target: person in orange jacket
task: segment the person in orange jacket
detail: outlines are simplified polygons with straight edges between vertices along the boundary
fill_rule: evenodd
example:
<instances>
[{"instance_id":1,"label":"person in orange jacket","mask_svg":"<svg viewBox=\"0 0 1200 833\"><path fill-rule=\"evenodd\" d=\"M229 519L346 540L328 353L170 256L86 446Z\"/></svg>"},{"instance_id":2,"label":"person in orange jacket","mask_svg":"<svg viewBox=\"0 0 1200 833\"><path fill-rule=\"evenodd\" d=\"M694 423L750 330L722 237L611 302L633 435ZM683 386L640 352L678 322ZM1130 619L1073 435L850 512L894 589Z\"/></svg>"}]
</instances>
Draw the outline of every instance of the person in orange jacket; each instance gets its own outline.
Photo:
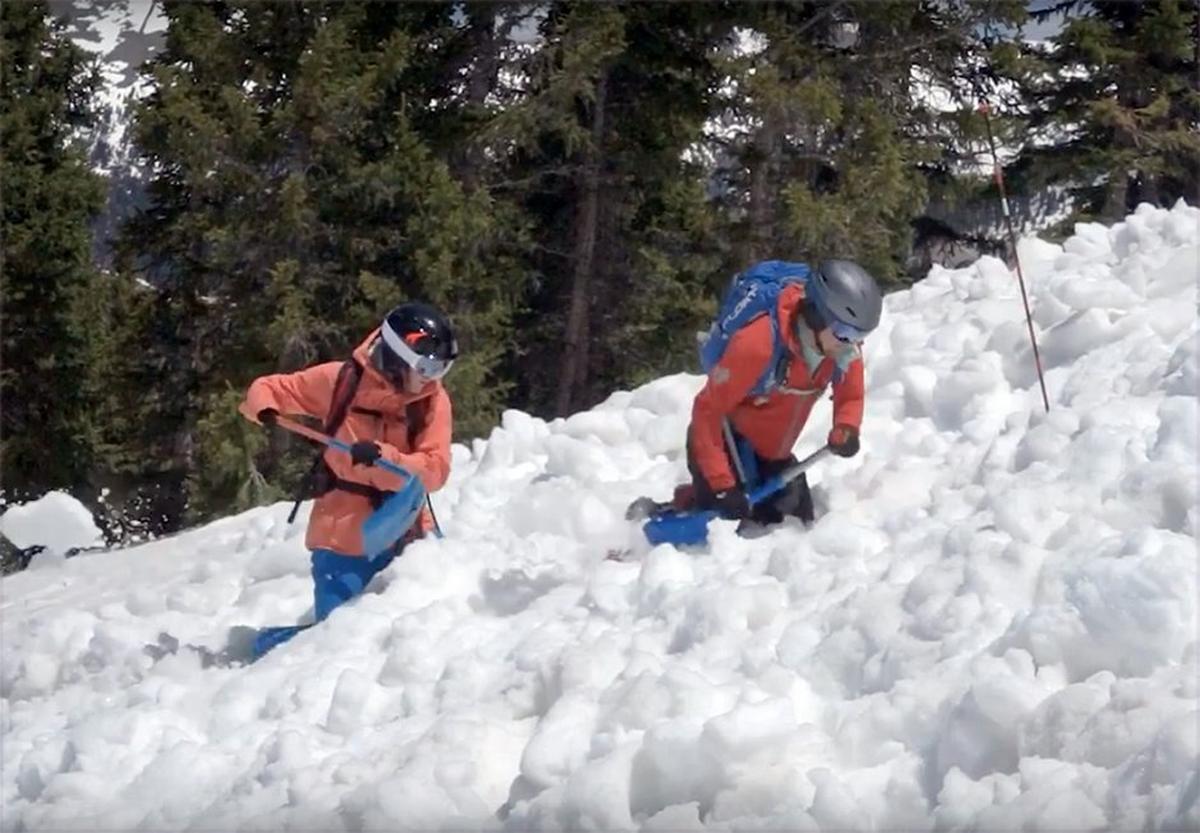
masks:
<instances>
[{"instance_id":1,"label":"person in orange jacket","mask_svg":"<svg viewBox=\"0 0 1200 833\"><path fill-rule=\"evenodd\" d=\"M875 279L859 265L847 260L829 260L810 270L805 281L786 284L778 295L775 324L766 313L752 319L731 336L719 361L710 370L705 384L694 400L687 444L687 460L693 483L677 492L676 505L691 503L700 509L715 509L728 518L767 524L780 522L785 516L797 516L808 526L815 518L808 481L802 474L785 489L751 508L746 492L796 461L791 452L817 400L832 384L833 422L827 441L832 452L845 458L857 454L864 406L864 371L860 343L879 324L883 299ZM774 387L761 396L752 393L776 354L775 338L782 339L785 350Z\"/></svg>"},{"instance_id":2,"label":"person in orange jacket","mask_svg":"<svg viewBox=\"0 0 1200 833\"><path fill-rule=\"evenodd\" d=\"M310 416L324 421L329 432L352 448L350 454L327 447L312 478L317 494L308 525L305 544L311 550L315 619L320 622L337 606L361 592L376 573L386 567L408 542L433 528L433 517L424 508L408 535L385 553L363 553L362 523L404 479L372 463L381 458L396 464L418 477L429 494L440 489L448 479L451 459L452 403L441 381L456 360L458 349L453 327L445 315L431 305L415 302L398 305L353 352L353 363L325 362L294 373L264 375L249 386L239 412L255 423L271 425L279 414ZM274 644L256 646L256 654L269 649Z\"/></svg>"}]
</instances>

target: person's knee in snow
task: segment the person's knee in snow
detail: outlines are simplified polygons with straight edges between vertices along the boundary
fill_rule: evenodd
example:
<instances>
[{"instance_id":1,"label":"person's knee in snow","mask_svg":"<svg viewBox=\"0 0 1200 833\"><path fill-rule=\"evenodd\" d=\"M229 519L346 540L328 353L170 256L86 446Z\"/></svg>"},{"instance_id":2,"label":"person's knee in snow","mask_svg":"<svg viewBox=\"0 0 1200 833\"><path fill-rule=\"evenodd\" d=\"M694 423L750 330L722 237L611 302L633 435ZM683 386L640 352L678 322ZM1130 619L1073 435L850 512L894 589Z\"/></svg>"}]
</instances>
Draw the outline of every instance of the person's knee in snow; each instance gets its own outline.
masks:
<instances>
[{"instance_id":1,"label":"person's knee in snow","mask_svg":"<svg viewBox=\"0 0 1200 833\"><path fill-rule=\"evenodd\" d=\"M763 510L763 518L755 518L761 523L779 523L788 517L798 518L808 526L814 521L814 510L806 473L801 473L775 495L765 500L761 506ZM782 460L760 461L760 468L765 478L778 475L797 462L794 454Z\"/></svg>"},{"instance_id":2,"label":"person's knee in snow","mask_svg":"<svg viewBox=\"0 0 1200 833\"><path fill-rule=\"evenodd\" d=\"M382 554L373 559L343 555L327 550L314 550L311 557L314 592L314 613L316 621L323 621L333 610L362 593L376 574L387 567L399 552Z\"/></svg>"}]
</instances>

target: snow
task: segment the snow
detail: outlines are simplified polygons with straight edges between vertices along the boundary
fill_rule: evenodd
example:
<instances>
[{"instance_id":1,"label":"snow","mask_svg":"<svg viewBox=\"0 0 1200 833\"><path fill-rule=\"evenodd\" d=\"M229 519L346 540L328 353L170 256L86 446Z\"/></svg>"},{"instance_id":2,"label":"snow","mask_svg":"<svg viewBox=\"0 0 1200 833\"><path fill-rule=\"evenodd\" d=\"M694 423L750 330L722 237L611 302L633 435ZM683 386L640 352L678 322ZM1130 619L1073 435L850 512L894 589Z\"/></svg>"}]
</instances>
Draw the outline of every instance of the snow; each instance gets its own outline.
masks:
<instances>
[{"instance_id":1,"label":"snow","mask_svg":"<svg viewBox=\"0 0 1200 833\"><path fill-rule=\"evenodd\" d=\"M71 495L60 491L51 491L34 501L7 506L0 518L0 533L22 550L39 544L56 555L65 555L69 550L97 546L103 543L102 535L90 511Z\"/></svg>"},{"instance_id":2,"label":"snow","mask_svg":"<svg viewBox=\"0 0 1200 833\"><path fill-rule=\"evenodd\" d=\"M4 577L0 693L3 817L11 829L217 829L976 830L1195 829L1200 826L1197 654L1197 292L1200 210L1181 204L1168 211L1144 207L1113 228L1084 224L1061 246L1027 237L1020 247L1053 410L1043 412L1016 278L990 258L958 271L937 268L911 289L888 296L882 329L866 344L869 394L860 456L823 463L811 475L821 516L811 531L790 522L759 538L737 538L730 522L713 522L707 548L647 547L621 515L638 494L664 498L685 475L682 446L697 375L668 376L571 417L548 422L511 410L487 440L455 446L451 483L433 498L447 537L419 542L375 579L365 595L252 666L203 667L201 651L147 652L161 634L219 650L231 626L291 623L312 613L303 524L286 525L287 503L257 509L161 540ZM796 451L804 455L821 442L830 413L824 400ZM631 562L604 560L608 548L633 545Z\"/></svg>"}]
</instances>

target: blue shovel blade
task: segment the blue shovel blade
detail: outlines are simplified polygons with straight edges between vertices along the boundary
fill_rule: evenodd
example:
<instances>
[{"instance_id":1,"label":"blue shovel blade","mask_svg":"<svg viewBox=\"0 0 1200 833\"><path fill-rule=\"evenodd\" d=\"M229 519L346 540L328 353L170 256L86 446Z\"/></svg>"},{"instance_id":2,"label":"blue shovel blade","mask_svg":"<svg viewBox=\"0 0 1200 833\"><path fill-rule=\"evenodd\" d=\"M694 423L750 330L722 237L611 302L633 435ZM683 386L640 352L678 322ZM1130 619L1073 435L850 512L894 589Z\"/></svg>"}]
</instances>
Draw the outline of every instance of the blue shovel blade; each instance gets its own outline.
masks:
<instances>
[{"instance_id":1,"label":"blue shovel blade","mask_svg":"<svg viewBox=\"0 0 1200 833\"><path fill-rule=\"evenodd\" d=\"M692 545L706 543L708 522L719 515L714 511L699 511L697 512L668 512L650 519L643 525L643 531L648 541L653 545L668 543L675 545Z\"/></svg>"},{"instance_id":2,"label":"blue shovel blade","mask_svg":"<svg viewBox=\"0 0 1200 833\"><path fill-rule=\"evenodd\" d=\"M425 491L418 478L410 476L404 487L390 497L366 519L362 527L364 553L372 557L388 549L405 534L416 520L426 497Z\"/></svg>"}]
</instances>

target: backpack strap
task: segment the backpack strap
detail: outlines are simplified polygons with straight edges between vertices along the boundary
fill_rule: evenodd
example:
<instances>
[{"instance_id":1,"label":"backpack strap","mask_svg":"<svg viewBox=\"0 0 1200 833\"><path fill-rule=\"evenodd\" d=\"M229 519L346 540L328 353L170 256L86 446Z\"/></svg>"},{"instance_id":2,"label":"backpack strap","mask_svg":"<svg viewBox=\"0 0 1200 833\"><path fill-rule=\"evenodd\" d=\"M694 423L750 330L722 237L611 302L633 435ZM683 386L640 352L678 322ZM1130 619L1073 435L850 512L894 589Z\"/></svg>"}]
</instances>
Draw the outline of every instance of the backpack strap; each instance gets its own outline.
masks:
<instances>
[{"instance_id":1,"label":"backpack strap","mask_svg":"<svg viewBox=\"0 0 1200 833\"><path fill-rule=\"evenodd\" d=\"M373 508L378 509L389 496L396 492L378 489L368 485L342 479L329 471L325 482L330 490L336 489L365 497L370 501ZM405 410L406 427L409 449L414 447L417 434L428 411L430 399L426 398L406 403ZM423 536L416 524L397 543L398 548L409 541ZM379 416L381 412L354 407L353 411ZM427 494L426 501L432 514L432 505ZM323 463L323 454L317 460ZM435 525L438 521L433 517Z\"/></svg>"},{"instance_id":2,"label":"backpack strap","mask_svg":"<svg viewBox=\"0 0 1200 833\"><path fill-rule=\"evenodd\" d=\"M783 336L780 330L781 326L778 314L778 294L771 300L772 306L766 314L770 323L772 339L772 351L768 364L750 392L754 396L765 396L781 385L786 378L790 365L790 355Z\"/></svg>"},{"instance_id":3,"label":"backpack strap","mask_svg":"<svg viewBox=\"0 0 1200 833\"><path fill-rule=\"evenodd\" d=\"M330 409L323 426L325 435L334 436L343 423L356 393L363 369L360 363L352 358L343 363L335 380ZM323 463L324 450L322 449L317 455L302 481L287 522L293 523L300 505L303 501Z\"/></svg>"},{"instance_id":4,"label":"backpack strap","mask_svg":"<svg viewBox=\"0 0 1200 833\"><path fill-rule=\"evenodd\" d=\"M340 368L334 387L330 410L324 425L324 433L333 437L344 422L352 406L364 367L356 361L350 358ZM393 492L336 477L331 471L327 471L321 481L327 490L336 489L367 498L375 509ZM405 410L409 447L414 447L416 436L428 412L430 402L429 397L407 403ZM324 466L324 448L317 453L312 466L305 478L288 518L288 523L292 523L312 483ZM357 412L380 416L379 412L358 408L352 408ZM408 541L414 535L406 535L401 541Z\"/></svg>"},{"instance_id":5,"label":"backpack strap","mask_svg":"<svg viewBox=\"0 0 1200 833\"><path fill-rule=\"evenodd\" d=\"M327 435L333 436L343 423L356 393L358 385L364 368L352 358L343 363L336 380L331 401L331 407L324 426L324 431Z\"/></svg>"},{"instance_id":6,"label":"backpack strap","mask_svg":"<svg viewBox=\"0 0 1200 833\"><path fill-rule=\"evenodd\" d=\"M330 473L327 480L330 489L336 489L369 498L374 509L378 507L394 492L339 478ZM405 410L405 419L409 448L414 447L416 434L419 432L421 423L428 409L428 398L407 403ZM332 434L344 419L347 410L353 410L357 413L362 413L378 417L383 416L381 412L365 408L351 407L351 397L345 401L341 419L329 433Z\"/></svg>"},{"instance_id":7,"label":"backpack strap","mask_svg":"<svg viewBox=\"0 0 1200 833\"><path fill-rule=\"evenodd\" d=\"M336 381L330 410L325 427L325 433L330 436L334 436L344 422L352 406L363 369L357 361L352 358L343 364ZM328 470L324 482L329 491L335 489L368 498L373 508L378 508L393 492L376 488L368 485L340 478ZM315 464L319 467L324 465L324 448L319 453ZM357 412L365 412L380 416L379 412L366 409L352 408Z\"/></svg>"}]
</instances>

